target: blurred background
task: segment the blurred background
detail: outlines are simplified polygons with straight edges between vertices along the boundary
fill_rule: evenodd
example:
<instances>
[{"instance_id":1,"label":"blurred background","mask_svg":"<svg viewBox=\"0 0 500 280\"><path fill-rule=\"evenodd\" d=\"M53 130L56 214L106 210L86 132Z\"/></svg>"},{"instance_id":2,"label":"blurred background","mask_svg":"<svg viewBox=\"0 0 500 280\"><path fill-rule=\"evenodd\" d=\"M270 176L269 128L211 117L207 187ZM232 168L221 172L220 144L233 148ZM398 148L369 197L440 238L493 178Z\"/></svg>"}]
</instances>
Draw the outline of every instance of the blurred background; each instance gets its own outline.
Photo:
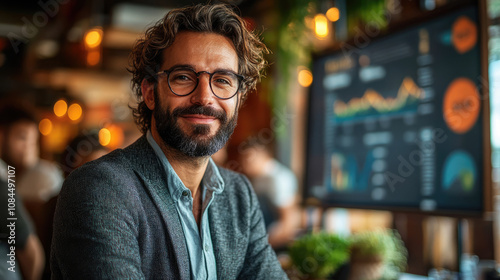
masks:
<instances>
[{"instance_id":1,"label":"blurred background","mask_svg":"<svg viewBox=\"0 0 500 280\"><path fill-rule=\"evenodd\" d=\"M404 272L447 280L442 271L461 272L495 269L500 261L500 208L499 189L500 173L500 90L497 83L500 72L500 0L271 0L218 1L232 4L271 50L267 56L270 66L256 93L251 94L241 110L237 128L229 143L213 158L222 166L246 174L252 181L259 195L271 241L292 279L304 278L309 270L298 269L297 260L288 252L290 244L304 237L325 232L344 238L380 228L395 230L406 251ZM134 123L130 109L137 101L131 89L128 57L135 40L171 9L207 1L149 0L54 0L24 1L2 1L0 5L0 98L2 106L15 105L32 114L34 150L21 147L19 153L8 143L13 129L4 129L1 156L6 163L19 166L17 191L22 198L48 259L51 235L51 217L63 178L79 165L134 142L141 134ZM31 152L32 161L16 159ZM51 271L46 264L43 276L47 278Z\"/></svg>"}]
</instances>

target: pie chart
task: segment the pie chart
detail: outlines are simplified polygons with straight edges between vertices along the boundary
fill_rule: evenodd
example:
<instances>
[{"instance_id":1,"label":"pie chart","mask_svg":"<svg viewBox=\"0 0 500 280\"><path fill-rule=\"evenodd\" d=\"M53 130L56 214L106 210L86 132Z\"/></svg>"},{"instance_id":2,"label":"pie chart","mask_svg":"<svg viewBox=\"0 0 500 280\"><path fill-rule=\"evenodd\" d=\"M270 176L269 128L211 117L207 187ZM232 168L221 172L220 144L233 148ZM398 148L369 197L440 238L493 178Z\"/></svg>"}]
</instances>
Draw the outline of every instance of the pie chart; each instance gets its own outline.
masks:
<instances>
[{"instance_id":1,"label":"pie chart","mask_svg":"<svg viewBox=\"0 0 500 280\"><path fill-rule=\"evenodd\" d=\"M470 79L461 77L454 80L449 86L445 93L443 103L443 117L450 130L458 134L465 134L475 125L480 113L480 97L475 84Z\"/></svg>"},{"instance_id":2,"label":"pie chart","mask_svg":"<svg viewBox=\"0 0 500 280\"><path fill-rule=\"evenodd\" d=\"M451 153L447 158L445 162L442 174L442 186L446 191L457 194L466 194L471 192L474 188L476 184L477 178L477 169L472 156L468 153L462 150L458 150Z\"/></svg>"}]
</instances>

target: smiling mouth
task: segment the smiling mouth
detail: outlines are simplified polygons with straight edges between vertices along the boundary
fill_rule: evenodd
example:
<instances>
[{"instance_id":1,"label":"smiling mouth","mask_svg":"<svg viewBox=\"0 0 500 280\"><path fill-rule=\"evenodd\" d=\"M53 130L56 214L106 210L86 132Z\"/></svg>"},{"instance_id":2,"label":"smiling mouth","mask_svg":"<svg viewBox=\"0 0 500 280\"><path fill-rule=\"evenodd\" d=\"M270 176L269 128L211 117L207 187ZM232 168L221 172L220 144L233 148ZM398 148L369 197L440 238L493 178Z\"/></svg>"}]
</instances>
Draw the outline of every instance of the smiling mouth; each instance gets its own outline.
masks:
<instances>
[{"instance_id":1,"label":"smiling mouth","mask_svg":"<svg viewBox=\"0 0 500 280\"><path fill-rule=\"evenodd\" d=\"M217 120L217 118L216 117L199 114L186 114L188 115L184 115L178 116L190 122L200 124L210 124Z\"/></svg>"}]
</instances>

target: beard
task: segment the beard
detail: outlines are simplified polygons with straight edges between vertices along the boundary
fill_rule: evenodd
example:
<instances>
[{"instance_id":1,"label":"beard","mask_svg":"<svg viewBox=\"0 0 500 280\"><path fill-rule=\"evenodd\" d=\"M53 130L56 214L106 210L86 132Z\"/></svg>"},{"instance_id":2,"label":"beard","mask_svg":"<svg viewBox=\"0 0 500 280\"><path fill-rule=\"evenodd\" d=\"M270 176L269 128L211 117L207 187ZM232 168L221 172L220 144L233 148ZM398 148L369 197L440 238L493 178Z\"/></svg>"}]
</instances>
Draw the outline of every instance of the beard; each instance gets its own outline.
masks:
<instances>
[{"instance_id":1,"label":"beard","mask_svg":"<svg viewBox=\"0 0 500 280\"><path fill-rule=\"evenodd\" d=\"M155 106L153 113L156 123L156 128L159 135L162 139L165 145L177 150L183 154L190 157L203 157L210 156L215 153L223 147L229 139L233 132L237 122L237 111L235 110L234 116L229 120L224 110L217 110L211 107L199 105L194 105L186 107L180 107L176 108L170 112L168 108L163 108L155 90ZM194 114L199 114L213 117L219 120L220 126L213 137L209 137L210 129L210 125L204 124L193 125L191 133L183 131L178 122L179 117L185 115L191 115Z\"/></svg>"}]
</instances>

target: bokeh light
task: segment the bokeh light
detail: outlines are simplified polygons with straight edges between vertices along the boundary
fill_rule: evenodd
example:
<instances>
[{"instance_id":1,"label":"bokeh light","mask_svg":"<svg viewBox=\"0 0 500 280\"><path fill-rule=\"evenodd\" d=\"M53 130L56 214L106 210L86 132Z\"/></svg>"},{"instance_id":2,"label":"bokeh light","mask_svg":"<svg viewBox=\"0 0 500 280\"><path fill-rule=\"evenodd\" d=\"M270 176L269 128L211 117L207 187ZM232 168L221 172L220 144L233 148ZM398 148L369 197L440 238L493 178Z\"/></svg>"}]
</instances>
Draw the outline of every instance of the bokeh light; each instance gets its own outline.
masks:
<instances>
[{"instance_id":1,"label":"bokeh light","mask_svg":"<svg viewBox=\"0 0 500 280\"><path fill-rule=\"evenodd\" d=\"M42 119L39 123L39 130L41 134L45 136L49 135L52 131L53 127L52 123L49 119L45 118L46 119Z\"/></svg>"},{"instance_id":2,"label":"bokeh light","mask_svg":"<svg viewBox=\"0 0 500 280\"><path fill-rule=\"evenodd\" d=\"M98 134L99 138L99 143L104 146L110 145L109 144L111 140L111 133L107 128L103 128L101 129L100 129Z\"/></svg>"},{"instance_id":3,"label":"bokeh light","mask_svg":"<svg viewBox=\"0 0 500 280\"><path fill-rule=\"evenodd\" d=\"M79 104L75 103L71 105L70 105L68 109L68 116L71 120L75 121L81 118L82 114L83 113L82 108Z\"/></svg>"},{"instance_id":4,"label":"bokeh light","mask_svg":"<svg viewBox=\"0 0 500 280\"><path fill-rule=\"evenodd\" d=\"M99 50L92 50L87 53L87 63L89 66L93 66L97 65L100 61L101 55Z\"/></svg>"},{"instance_id":5,"label":"bokeh light","mask_svg":"<svg viewBox=\"0 0 500 280\"><path fill-rule=\"evenodd\" d=\"M124 134L123 130L120 126L112 124L107 127L110 133L110 138L111 136L108 146L110 149L114 149L118 148L123 144L124 140Z\"/></svg>"},{"instance_id":6,"label":"bokeh light","mask_svg":"<svg viewBox=\"0 0 500 280\"><path fill-rule=\"evenodd\" d=\"M102 40L102 31L99 29L90 29L85 35L84 41L87 48L95 48L99 46L101 44Z\"/></svg>"},{"instance_id":7,"label":"bokeh light","mask_svg":"<svg viewBox=\"0 0 500 280\"><path fill-rule=\"evenodd\" d=\"M300 85L304 87L308 87L312 84L313 78L312 72L306 69L303 69L299 71L298 76L298 81Z\"/></svg>"},{"instance_id":8,"label":"bokeh light","mask_svg":"<svg viewBox=\"0 0 500 280\"><path fill-rule=\"evenodd\" d=\"M325 15L321 14L317 14L314 18L315 26L315 32L316 36L320 38L324 38L328 36L328 21Z\"/></svg>"},{"instance_id":9,"label":"bokeh light","mask_svg":"<svg viewBox=\"0 0 500 280\"><path fill-rule=\"evenodd\" d=\"M67 111L68 106L66 102L67 101L60 99L62 100L58 100L54 105L53 109L56 116L61 117L65 115Z\"/></svg>"},{"instance_id":10,"label":"bokeh light","mask_svg":"<svg viewBox=\"0 0 500 280\"><path fill-rule=\"evenodd\" d=\"M326 16L331 22L335 22L339 20L340 16L339 8L333 7L326 12Z\"/></svg>"}]
</instances>

